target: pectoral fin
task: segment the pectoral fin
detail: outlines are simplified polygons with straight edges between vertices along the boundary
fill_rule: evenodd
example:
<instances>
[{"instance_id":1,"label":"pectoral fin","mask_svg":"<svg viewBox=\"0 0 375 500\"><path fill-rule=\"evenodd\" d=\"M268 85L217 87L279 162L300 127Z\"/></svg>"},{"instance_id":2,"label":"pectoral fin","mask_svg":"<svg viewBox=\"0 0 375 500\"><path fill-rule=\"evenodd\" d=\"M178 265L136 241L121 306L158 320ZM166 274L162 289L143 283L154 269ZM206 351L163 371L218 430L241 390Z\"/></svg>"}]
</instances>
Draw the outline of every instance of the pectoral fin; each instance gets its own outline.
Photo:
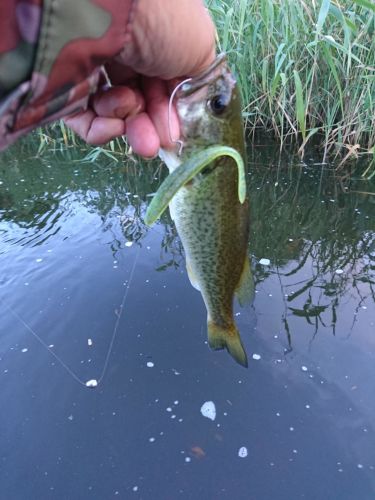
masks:
<instances>
[{"instance_id":1,"label":"pectoral fin","mask_svg":"<svg viewBox=\"0 0 375 500\"><path fill-rule=\"evenodd\" d=\"M190 262L187 257L186 260L186 267L189 279L191 284L196 290L201 291L200 288L197 278L191 266Z\"/></svg>"},{"instance_id":2,"label":"pectoral fin","mask_svg":"<svg viewBox=\"0 0 375 500\"><path fill-rule=\"evenodd\" d=\"M251 303L253 301L255 292L254 287L254 281L250 266L250 262L247 256L245 259L243 270L235 293L241 306L244 306Z\"/></svg>"}]
</instances>

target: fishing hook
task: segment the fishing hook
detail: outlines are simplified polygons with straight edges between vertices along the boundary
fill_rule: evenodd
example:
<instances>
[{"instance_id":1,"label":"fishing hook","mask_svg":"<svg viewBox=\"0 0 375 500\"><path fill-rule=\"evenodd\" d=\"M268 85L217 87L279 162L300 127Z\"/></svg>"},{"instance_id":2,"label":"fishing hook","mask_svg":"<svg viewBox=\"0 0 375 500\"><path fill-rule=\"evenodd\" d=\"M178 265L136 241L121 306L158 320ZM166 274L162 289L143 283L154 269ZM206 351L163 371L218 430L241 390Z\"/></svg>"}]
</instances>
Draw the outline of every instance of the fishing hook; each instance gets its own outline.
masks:
<instances>
[{"instance_id":1,"label":"fishing hook","mask_svg":"<svg viewBox=\"0 0 375 500\"><path fill-rule=\"evenodd\" d=\"M169 138L171 142L179 146L178 156L181 156L182 150L184 146L184 142L178 139L174 140L172 137L171 130L171 114L172 110L173 100L178 90L185 84L191 81L192 79L193 78L188 78L179 83L174 89L170 97L168 105L168 126Z\"/></svg>"}]
</instances>

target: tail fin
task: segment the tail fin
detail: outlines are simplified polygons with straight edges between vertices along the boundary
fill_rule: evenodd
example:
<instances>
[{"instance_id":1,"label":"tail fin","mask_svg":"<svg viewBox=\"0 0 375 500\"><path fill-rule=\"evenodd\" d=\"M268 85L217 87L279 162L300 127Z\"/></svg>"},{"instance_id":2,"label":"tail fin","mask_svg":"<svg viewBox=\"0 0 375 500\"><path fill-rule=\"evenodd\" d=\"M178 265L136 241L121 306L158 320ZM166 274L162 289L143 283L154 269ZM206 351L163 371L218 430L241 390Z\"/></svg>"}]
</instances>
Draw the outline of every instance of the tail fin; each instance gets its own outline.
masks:
<instances>
[{"instance_id":1,"label":"tail fin","mask_svg":"<svg viewBox=\"0 0 375 500\"><path fill-rule=\"evenodd\" d=\"M215 350L219 350L225 348L238 363L245 367L248 366L247 356L241 341L241 339L238 330L233 323L229 328L223 328L212 321L208 321L208 342L210 347Z\"/></svg>"}]
</instances>

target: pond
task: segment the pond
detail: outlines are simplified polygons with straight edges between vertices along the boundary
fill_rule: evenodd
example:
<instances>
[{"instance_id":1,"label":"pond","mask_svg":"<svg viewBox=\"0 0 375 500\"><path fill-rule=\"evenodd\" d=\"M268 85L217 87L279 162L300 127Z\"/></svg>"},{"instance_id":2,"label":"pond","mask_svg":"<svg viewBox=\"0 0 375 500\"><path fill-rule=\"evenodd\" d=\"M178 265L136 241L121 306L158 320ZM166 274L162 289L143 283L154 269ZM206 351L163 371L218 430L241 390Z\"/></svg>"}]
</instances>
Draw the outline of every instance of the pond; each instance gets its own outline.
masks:
<instances>
[{"instance_id":1,"label":"pond","mask_svg":"<svg viewBox=\"0 0 375 500\"><path fill-rule=\"evenodd\" d=\"M116 162L103 155L93 163L79 161L85 154L77 150L34 157L26 145L17 145L0 156L0 472L2 493L6 499L199 499L316 499L365 500L374 498L375 484L375 197L367 193L375 190L356 173L350 178L319 162L319 151L306 156L303 162L293 153L280 154L272 144L260 141L249 148L248 180L251 210L251 232L249 246L256 289L253 305L242 309L236 306L236 319L249 359L248 370L236 364L226 352L210 352L206 338L206 311L200 294L191 286L186 273L182 247L168 213L152 228L145 227L143 219L147 205L167 171L156 161L141 166L131 159ZM97 388L87 388L86 381L99 380Z\"/></svg>"}]
</instances>

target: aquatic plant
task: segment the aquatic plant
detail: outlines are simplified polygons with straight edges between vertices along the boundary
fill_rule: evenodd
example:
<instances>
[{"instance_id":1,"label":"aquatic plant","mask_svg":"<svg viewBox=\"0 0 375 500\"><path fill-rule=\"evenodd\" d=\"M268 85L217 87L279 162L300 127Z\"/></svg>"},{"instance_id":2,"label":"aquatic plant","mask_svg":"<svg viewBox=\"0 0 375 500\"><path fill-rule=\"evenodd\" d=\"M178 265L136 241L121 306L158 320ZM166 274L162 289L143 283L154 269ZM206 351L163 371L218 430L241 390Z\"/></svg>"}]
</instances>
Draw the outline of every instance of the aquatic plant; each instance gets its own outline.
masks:
<instances>
[{"instance_id":1,"label":"aquatic plant","mask_svg":"<svg viewBox=\"0 0 375 500\"><path fill-rule=\"evenodd\" d=\"M347 159L365 156L369 164L365 175L370 178L375 174L375 4L370 0L315 0L308 2L301 0L207 0L207 5L216 21L218 50L227 52L242 89L244 107L243 111L248 131L253 135L258 132L271 132L278 140L282 148L287 143L298 141L299 152L303 156L306 145L313 140L322 145L323 162L327 155L340 155L338 166L347 165ZM61 152L72 146L86 150L86 161L93 161L104 156L119 161L128 150L121 139L112 141L105 146L93 148L82 143L61 121L37 132L39 153L46 148Z\"/></svg>"},{"instance_id":2,"label":"aquatic plant","mask_svg":"<svg viewBox=\"0 0 375 500\"><path fill-rule=\"evenodd\" d=\"M324 154L332 150L339 151L347 157L363 152L374 153L375 137L375 4L367 0L342 1L318 0L307 2L300 0L209 0L208 5L215 19L218 30L218 44L221 50L227 52L236 69L243 93L244 109L247 125L252 130L272 130L282 144L293 138L300 141L300 152L303 153L306 143L314 136L319 135L324 145Z\"/></svg>"}]
</instances>

